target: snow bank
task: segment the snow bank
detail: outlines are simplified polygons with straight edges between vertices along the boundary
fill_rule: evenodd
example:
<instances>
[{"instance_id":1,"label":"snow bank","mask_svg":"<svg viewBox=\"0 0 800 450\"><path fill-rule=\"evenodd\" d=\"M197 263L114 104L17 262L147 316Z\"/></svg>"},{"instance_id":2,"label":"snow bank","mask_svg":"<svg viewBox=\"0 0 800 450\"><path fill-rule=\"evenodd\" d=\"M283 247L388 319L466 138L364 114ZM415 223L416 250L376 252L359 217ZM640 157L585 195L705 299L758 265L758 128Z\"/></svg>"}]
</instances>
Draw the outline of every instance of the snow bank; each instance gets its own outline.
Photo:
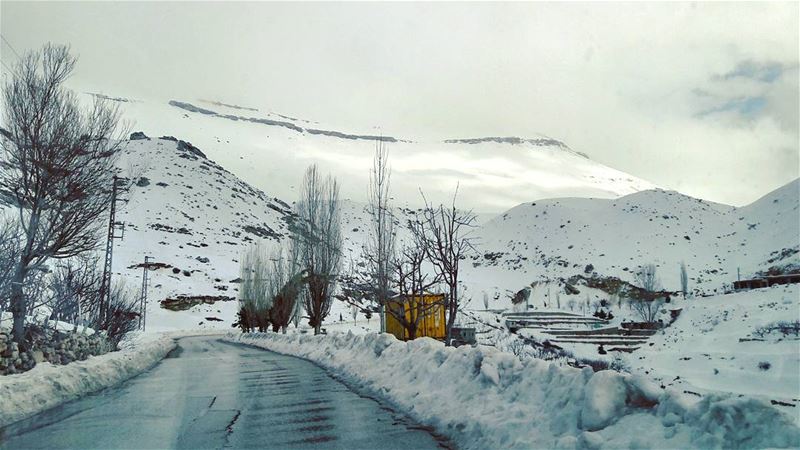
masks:
<instances>
[{"instance_id":1,"label":"snow bank","mask_svg":"<svg viewBox=\"0 0 800 450\"><path fill-rule=\"evenodd\" d=\"M119 383L148 369L163 358L175 345L174 338L166 335L143 335L126 344L122 350L59 366L43 363L37 364L32 370L19 374L0 377L0 426L4 426L81 396Z\"/></svg>"},{"instance_id":2,"label":"snow bank","mask_svg":"<svg viewBox=\"0 0 800 450\"><path fill-rule=\"evenodd\" d=\"M463 448L714 448L765 447L780 448L800 446L800 430L789 417L760 399L717 394L698 399L672 390L664 390L642 377L558 366L542 360L528 359L522 362L513 355L487 347L448 348L435 340L424 338L404 343L387 334L310 336L306 335L253 334L243 335L230 333L226 339L308 359L317 363L364 389L382 397L424 424L433 426Z\"/></svg>"}]
</instances>

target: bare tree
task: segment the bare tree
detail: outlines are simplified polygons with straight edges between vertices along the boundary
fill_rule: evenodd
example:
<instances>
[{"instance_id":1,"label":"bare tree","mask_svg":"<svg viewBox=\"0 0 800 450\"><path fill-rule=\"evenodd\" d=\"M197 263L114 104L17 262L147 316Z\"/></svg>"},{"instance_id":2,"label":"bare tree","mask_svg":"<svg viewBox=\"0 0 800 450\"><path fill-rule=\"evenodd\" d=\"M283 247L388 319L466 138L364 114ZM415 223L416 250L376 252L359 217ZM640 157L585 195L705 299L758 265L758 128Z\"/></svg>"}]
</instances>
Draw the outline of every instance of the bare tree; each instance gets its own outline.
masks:
<instances>
[{"instance_id":1,"label":"bare tree","mask_svg":"<svg viewBox=\"0 0 800 450\"><path fill-rule=\"evenodd\" d=\"M380 311L380 331L385 332L384 307L389 296L392 268L394 264L395 252L395 240L394 219L391 208L390 199L390 186L391 170L388 164L388 153L383 139L377 139L372 168L370 174L368 211L370 218L370 231L364 254L367 265L369 281L367 285L371 287L369 295Z\"/></svg>"},{"instance_id":2,"label":"bare tree","mask_svg":"<svg viewBox=\"0 0 800 450\"><path fill-rule=\"evenodd\" d=\"M262 332L267 331L269 310L272 306L268 280L268 267L262 246L258 244L249 247L240 260L240 276L241 282L239 292L239 324L243 332L249 332L255 329Z\"/></svg>"},{"instance_id":3,"label":"bare tree","mask_svg":"<svg viewBox=\"0 0 800 450\"><path fill-rule=\"evenodd\" d=\"M269 310L269 320L275 332L281 331L285 334L288 326L292 319L295 312L295 305L306 280L305 273L298 265L299 247L296 242L290 241L288 251L284 251L284 247L279 247L272 255L272 266L267 275L272 305Z\"/></svg>"},{"instance_id":4,"label":"bare tree","mask_svg":"<svg viewBox=\"0 0 800 450\"><path fill-rule=\"evenodd\" d=\"M385 308L388 313L405 329L409 339L415 339L421 321L426 317L436 313L444 306L441 302L424 300L425 295L430 288L439 282L438 276L432 278L422 270L426 259L426 253L424 237L420 230L414 228L418 226L411 222L412 237L411 242L404 245L402 249L393 262L393 270L399 294L396 298L388 299Z\"/></svg>"},{"instance_id":5,"label":"bare tree","mask_svg":"<svg viewBox=\"0 0 800 450\"><path fill-rule=\"evenodd\" d=\"M297 218L294 224L294 239L299 243L301 267L306 271L307 281L307 296L304 296L304 306L309 318L309 325L313 327L316 335L320 333L322 321L329 315L340 267L342 242L338 182L329 175L323 180L319 173L316 165L312 165L307 169L303 182L300 199L295 206Z\"/></svg>"},{"instance_id":6,"label":"bare tree","mask_svg":"<svg viewBox=\"0 0 800 450\"><path fill-rule=\"evenodd\" d=\"M421 233L424 238L426 254L437 275L446 286L448 291L444 301L447 314L447 322L446 326L447 336L446 342L448 346L452 337L452 328L455 324L459 307L459 266L461 261L467 257L467 252L473 248L469 230L475 226L476 216L472 211L463 211L456 208L457 188L451 204L448 208L441 204L437 207L432 207L422 194L425 206L422 212L422 220L418 221Z\"/></svg>"},{"instance_id":7,"label":"bare tree","mask_svg":"<svg viewBox=\"0 0 800 450\"><path fill-rule=\"evenodd\" d=\"M75 258L68 259L57 265L49 277L45 304L50 311L49 319L72 323L76 326L87 317L93 317L99 315L98 300L102 274L99 270L98 257L81 255ZM91 325L96 326L96 322Z\"/></svg>"},{"instance_id":8,"label":"bare tree","mask_svg":"<svg viewBox=\"0 0 800 450\"><path fill-rule=\"evenodd\" d=\"M680 273L681 291L685 300L688 292L688 276L685 261L682 261L680 267Z\"/></svg>"},{"instance_id":9,"label":"bare tree","mask_svg":"<svg viewBox=\"0 0 800 450\"><path fill-rule=\"evenodd\" d=\"M109 293L109 302L107 306L107 311L97 316L100 322L97 329L102 329L106 331L107 339L116 350L121 341L128 333L137 329L139 316L139 303L140 293L126 290L123 284L117 283L112 288Z\"/></svg>"},{"instance_id":10,"label":"bare tree","mask_svg":"<svg viewBox=\"0 0 800 450\"><path fill-rule=\"evenodd\" d=\"M0 160L0 201L17 209L22 236L20 250L12 273L10 302L14 320L13 328L14 340L23 345L26 304L25 280L30 272L40 267L50 258L68 258L94 249L98 243L100 219L109 206L110 188L115 170L115 160L122 141L121 136L114 136L119 120L119 110L96 98L93 107L87 111L82 110L75 95L61 86L73 70L76 60L65 46L46 45L42 50L25 54L3 86L3 125L6 129L0 141L2 148Z\"/></svg>"},{"instance_id":11,"label":"bare tree","mask_svg":"<svg viewBox=\"0 0 800 450\"><path fill-rule=\"evenodd\" d=\"M647 292L656 292L661 290L661 285L660 280L657 275L657 269L655 265L651 263L640 267L639 271L635 277L635 283Z\"/></svg>"},{"instance_id":12,"label":"bare tree","mask_svg":"<svg viewBox=\"0 0 800 450\"><path fill-rule=\"evenodd\" d=\"M655 264L649 264L641 267L635 278L636 283L645 291L641 298L631 298L629 301L630 306L644 322L650 323L654 322L660 310L663 300L659 295L661 288L661 284L657 274L657 270Z\"/></svg>"}]
</instances>

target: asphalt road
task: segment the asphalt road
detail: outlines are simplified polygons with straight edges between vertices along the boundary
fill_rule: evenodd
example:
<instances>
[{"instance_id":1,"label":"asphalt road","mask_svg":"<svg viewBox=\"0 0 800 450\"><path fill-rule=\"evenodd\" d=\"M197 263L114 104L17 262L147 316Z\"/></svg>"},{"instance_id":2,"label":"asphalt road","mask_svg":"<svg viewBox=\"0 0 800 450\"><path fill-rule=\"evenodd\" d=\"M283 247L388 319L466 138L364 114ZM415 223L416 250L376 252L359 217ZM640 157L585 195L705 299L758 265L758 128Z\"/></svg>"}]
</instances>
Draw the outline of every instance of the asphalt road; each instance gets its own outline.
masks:
<instances>
[{"instance_id":1,"label":"asphalt road","mask_svg":"<svg viewBox=\"0 0 800 450\"><path fill-rule=\"evenodd\" d=\"M179 346L154 368L120 385L55 408L0 430L0 448L75 448L79 449L228 448L421 449L443 447L449 444L402 415L372 399L359 395L315 365L307 361L254 348L220 341L215 337L188 337L180 339Z\"/></svg>"}]
</instances>

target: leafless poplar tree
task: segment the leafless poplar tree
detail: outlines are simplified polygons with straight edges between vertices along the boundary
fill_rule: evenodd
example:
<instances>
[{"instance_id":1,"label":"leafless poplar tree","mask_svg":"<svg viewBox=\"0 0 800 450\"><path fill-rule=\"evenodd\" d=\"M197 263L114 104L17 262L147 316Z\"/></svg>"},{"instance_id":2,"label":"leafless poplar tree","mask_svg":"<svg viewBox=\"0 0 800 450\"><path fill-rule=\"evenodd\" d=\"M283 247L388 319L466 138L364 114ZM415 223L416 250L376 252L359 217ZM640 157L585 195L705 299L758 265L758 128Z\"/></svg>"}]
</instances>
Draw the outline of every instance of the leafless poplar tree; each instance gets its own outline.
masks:
<instances>
[{"instance_id":1,"label":"leafless poplar tree","mask_svg":"<svg viewBox=\"0 0 800 450\"><path fill-rule=\"evenodd\" d=\"M304 306L309 318L309 324L315 329L315 334L319 334L322 322L329 314L340 268L342 240L339 199L339 185L331 175L322 180L316 165L312 165L307 169L303 182L300 199L296 205L297 220L294 225L294 238L300 245L300 260L307 277L307 296L304 296Z\"/></svg>"},{"instance_id":2,"label":"leafless poplar tree","mask_svg":"<svg viewBox=\"0 0 800 450\"><path fill-rule=\"evenodd\" d=\"M388 153L384 141L377 139L373 163L370 173L368 212L371 220L369 238L364 253L367 265L369 284L373 291L368 294L380 309L380 327L381 333L385 331L384 307L389 296L390 286L395 254L395 240L394 217L391 209L390 198L390 186L391 170L388 164Z\"/></svg>"},{"instance_id":3,"label":"leafless poplar tree","mask_svg":"<svg viewBox=\"0 0 800 450\"><path fill-rule=\"evenodd\" d=\"M67 47L48 45L41 50L24 55L3 88L3 127L6 131L1 139L2 153L0 157L0 201L17 209L22 236L21 247L12 273L10 302L14 319L13 332L15 341L23 345L26 304L25 281L30 272L42 266L48 258L68 258L92 250L97 246L102 217L109 206L110 189L115 169L115 159L123 138L115 134L119 120L119 110L96 98L93 107L86 111L82 110L74 93L63 88L63 83L73 71L76 61Z\"/></svg>"},{"instance_id":4,"label":"leafless poplar tree","mask_svg":"<svg viewBox=\"0 0 800 450\"><path fill-rule=\"evenodd\" d=\"M425 206L422 213L421 228L424 238L426 253L430 262L433 266L437 275L447 287L448 292L445 301L445 305L447 313L447 344L449 345L452 335L452 328L455 323L459 308L459 267L461 260L466 259L467 252L473 249L470 233L475 224L476 216L472 211L464 211L457 208L456 203L458 188L456 188L451 205L447 207L441 204L437 207L431 206L423 195Z\"/></svg>"},{"instance_id":5,"label":"leafless poplar tree","mask_svg":"<svg viewBox=\"0 0 800 450\"><path fill-rule=\"evenodd\" d=\"M688 279L687 268L685 262L686 261L682 261L680 267L680 275L681 291L685 300L688 292Z\"/></svg>"},{"instance_id":6,"label":"leafless poplar tree","mask_svg":"<svg viewBox=\"0 0 800 450\"><path fill-rule=\"evenodd\" d=\"M246 251L240 261L240 274L241 282L239 292L239 324L243 332L248 332L254 329L263 332L268 330L268 313L271 305L270 287L268 281L268 265L261 245L252 245Z\"/></svg>"},{"instance_id":7,"label":"leafless poplar tree","mask_svg":"<svg viewBox=\"0 0 800 450\"><path fill-rule=\"evenodd\" d=\"M269 310L269 320L275 332L281 331L285 334L288 326L296 311L296 304L305 283L305 271L301 270L298 261L300 249L296 242L290 241L288 250L284 251L282 246L272 253L272 264L271 269L268 273L268 281L272 305Z\"/></svg>"}]
</instances>

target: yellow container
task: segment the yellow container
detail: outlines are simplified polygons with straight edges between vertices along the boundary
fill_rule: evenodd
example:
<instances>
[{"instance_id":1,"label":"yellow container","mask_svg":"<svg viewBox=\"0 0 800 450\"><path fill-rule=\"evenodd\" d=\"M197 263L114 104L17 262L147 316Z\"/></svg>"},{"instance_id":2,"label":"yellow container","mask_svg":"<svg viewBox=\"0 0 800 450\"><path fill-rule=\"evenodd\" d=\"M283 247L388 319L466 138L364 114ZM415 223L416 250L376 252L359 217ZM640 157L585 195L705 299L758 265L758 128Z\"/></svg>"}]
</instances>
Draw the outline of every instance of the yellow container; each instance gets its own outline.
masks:
<instances>
[{"instance_id":1,"label":"yellow container","mask_svg":"<svg viewBox=\"0 0 800 450\"><path fill-rule=\"evenodd\" d=\"M446 324L444 300L444 294L426 294L414 297L403 295L394 297L388 301L385 307L386 331L401 340L409 340L409 333L397 318L389 312L390 308L399 315L404 312L406 321L410 322L420 316L419 318L415 337L428 337L441 340L446 339Z\"/></svg>"}]
</instances>

